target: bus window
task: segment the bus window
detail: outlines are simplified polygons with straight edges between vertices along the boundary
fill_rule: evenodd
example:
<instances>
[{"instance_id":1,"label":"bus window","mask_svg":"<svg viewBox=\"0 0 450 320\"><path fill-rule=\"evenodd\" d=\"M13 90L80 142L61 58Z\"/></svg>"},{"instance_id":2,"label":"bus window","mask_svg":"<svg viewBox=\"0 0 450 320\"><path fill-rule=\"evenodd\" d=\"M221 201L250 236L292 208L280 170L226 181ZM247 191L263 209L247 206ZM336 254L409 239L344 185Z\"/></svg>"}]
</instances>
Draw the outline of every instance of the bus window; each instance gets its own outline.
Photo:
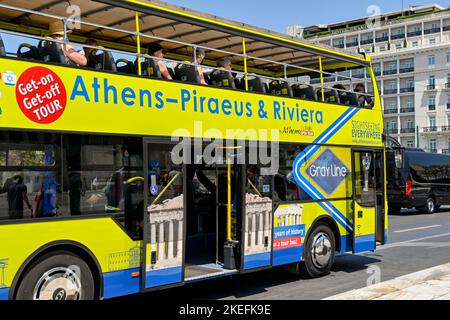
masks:
<instances>
[{"instance_id":1,"label":"bus window","mask_svg":"<svg viewBox=\"0 0 450 320\"><path fill-rule=\"evenodd\" d=\"M72 135L66 135L63 139L63 205L62 212L72 216L76 216L88 214L98 214L111 213L133 236L140 237L142 230L143 200L143 175L142 140L135 138L112 137L108 136Z\"/></svg>"},{"instance_id":2,"label":"bus window","mask_svg":"<svg viewBox=\"0 0 450 320\"><path fill-rule=\"evenodd\" d=\"M274 196L275 196L274 200L281 202L292 201L304 201L311 200L311 197L295 182L292 165L296 157L304 148L304 146L292 144L281 144L279 152L279 169L274 178L274 187L275 191Z\"/></svg>"},{"instance_id":3,"label":"bus window","mask_svg":"<svg viewBox=\"0 0 450 320\"><path fill-rule=\"evenodd\" d=\"M60 198L59 189L61 178L59 173L60 143L57 135L47 134L31 134L19 132L9 132L1 131L0 156L0 219L25 219L33 217L51 217L57 215Z\"/></svg>"}]
</instances>

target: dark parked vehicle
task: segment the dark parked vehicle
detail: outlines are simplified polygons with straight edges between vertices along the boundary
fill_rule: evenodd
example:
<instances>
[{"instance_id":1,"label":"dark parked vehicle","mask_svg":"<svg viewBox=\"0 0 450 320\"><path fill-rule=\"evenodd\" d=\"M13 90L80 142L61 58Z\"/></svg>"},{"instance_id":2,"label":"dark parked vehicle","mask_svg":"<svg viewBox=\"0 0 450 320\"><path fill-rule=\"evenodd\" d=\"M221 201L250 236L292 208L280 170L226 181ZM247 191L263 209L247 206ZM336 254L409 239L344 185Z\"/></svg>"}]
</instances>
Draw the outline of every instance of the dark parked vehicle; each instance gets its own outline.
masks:
<instances>
[{"instance_id":1,"label":"dark parked vehicle","mask_svg":"<svg viewBox=\"0 0 450 320\"><path fill-rule=\"evenodd\" d=\"M450 205L450 155L433 153L426 152L420 149L412 149L386 148L388 209L390 214L399 212L401 208L411 208L415 207L417 210L431 214L437 211L441 205Z\"/></svg>"}]
</instances>

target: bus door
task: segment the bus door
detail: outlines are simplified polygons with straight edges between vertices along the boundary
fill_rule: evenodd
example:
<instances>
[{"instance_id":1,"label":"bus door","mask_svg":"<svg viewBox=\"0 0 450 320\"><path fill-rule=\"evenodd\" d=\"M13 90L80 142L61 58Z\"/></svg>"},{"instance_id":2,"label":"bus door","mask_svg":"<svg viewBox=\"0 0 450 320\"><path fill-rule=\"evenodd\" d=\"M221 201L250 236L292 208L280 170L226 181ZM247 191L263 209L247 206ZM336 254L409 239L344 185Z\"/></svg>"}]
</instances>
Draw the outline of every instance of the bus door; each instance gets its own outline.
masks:
<instances>
[{"instance_id":1,"label":"bus door","mask_svg":"<svg viewBox=\"0 0 450 320\"><path fill-rule=\"evenodd\" d=\"M269 169L259 164L246 164L245 170L244 180L242 184L245 188L243 206L243 237L244 241L242 246L243 258L242 270L248 270L258 268L271 267L273 218L273 205L272 198L273 176L270 174Z\"/></svg>"},{"instance_id":2,"label":"bus door","mask_svg":"<svg viewBox=\"0 0 450 320\"><path fill-rule=\"evenodd\" d=\"M386 216L386 201L385 186L386 184L384 172L385 172L385 152L382 150L375 150L374 153L374 162L375 178L376 208L376 239L377 243L381 244L385 244L386 240L385 230L386 228L385 224Z\"/></svg>"},{"instance_id":3,"label":"bus door","mask_svg":"<svg viewBox=\"0 0 450 320\"><path fill-rule=\"evenodd\" d=\"M185 198L186 191L185 178L186 165L174 164L171 156L172 150L175 145L167 141L158 141L150 139L144 141L144 160L145 186L144 217L144 233L143 240L144 256L142 270L142 285L144 291L153 288L171 285L182 284L183 280L185 219Z\"/></svg>"},{"instance_id":4,"label":"bus door","mask_svg":"<svg viewBox=\"0 0 450 320\"><path fill-rule=\"evenodd\" d=\"M375 153L372 151L367 151L353 151L352 163L353 181L353 253L375 250L376 244L376 178L374 162Z\"/></svg>"}]
</instances>

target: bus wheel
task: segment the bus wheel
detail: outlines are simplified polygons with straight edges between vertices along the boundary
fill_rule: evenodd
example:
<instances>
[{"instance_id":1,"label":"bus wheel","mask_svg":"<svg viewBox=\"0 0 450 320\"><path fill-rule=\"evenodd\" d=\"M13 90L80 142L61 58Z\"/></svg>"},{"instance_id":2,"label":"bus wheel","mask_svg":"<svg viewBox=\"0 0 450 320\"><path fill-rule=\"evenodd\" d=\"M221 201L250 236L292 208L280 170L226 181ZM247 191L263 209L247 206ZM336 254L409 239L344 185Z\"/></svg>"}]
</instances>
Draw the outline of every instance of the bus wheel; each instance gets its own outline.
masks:
<instances>
[{"instance_id":1,"label":"bus wheel","mask_svg":"<svg viewBox=\"0 0 450 320\"><path fill-rule=\"evenodd\" d=\"M329 226L322 223L317 226L312 232L305 244L304 251L304 261L299 265L301 274L307 277L312 278L323 276L329 274L331 268L334 263L335 255L335 238L333 233Z\"/></svg>"},{"instance_id":2,"label":"bus wheel","mask_svg":"<svg viewBox=\"0 0 450 320\"><path fill-rule=\"evenodd\" d=\"M92 273L87 263L77 256L69 252L63 251L48 254L41 257L30 266L23 277L18 287L16 297L17 300L93 300L95 291Z\"/></svg>"}]
</instances>

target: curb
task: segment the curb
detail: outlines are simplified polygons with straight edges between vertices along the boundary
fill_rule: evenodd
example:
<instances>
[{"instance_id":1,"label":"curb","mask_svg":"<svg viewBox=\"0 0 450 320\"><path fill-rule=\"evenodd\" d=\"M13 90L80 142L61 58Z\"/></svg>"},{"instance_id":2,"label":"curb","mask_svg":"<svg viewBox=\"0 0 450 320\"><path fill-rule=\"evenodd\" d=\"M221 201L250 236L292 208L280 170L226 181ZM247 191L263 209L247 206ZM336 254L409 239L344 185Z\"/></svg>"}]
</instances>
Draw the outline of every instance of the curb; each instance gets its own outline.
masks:
<instances>
[{"instance_id":1,"label":"curb","mask_svg":"<svg viewBox=\"0 0 450 320\"><path fill-rule=\"evenodd\" d=\"M322 299L324 300L368 300L381 299L385 300L404 299L433 299L438 298L450 299L450 263L445 264L398 277L394 279L366 287L353 290Z\"/></svg>"}]
</instances>

